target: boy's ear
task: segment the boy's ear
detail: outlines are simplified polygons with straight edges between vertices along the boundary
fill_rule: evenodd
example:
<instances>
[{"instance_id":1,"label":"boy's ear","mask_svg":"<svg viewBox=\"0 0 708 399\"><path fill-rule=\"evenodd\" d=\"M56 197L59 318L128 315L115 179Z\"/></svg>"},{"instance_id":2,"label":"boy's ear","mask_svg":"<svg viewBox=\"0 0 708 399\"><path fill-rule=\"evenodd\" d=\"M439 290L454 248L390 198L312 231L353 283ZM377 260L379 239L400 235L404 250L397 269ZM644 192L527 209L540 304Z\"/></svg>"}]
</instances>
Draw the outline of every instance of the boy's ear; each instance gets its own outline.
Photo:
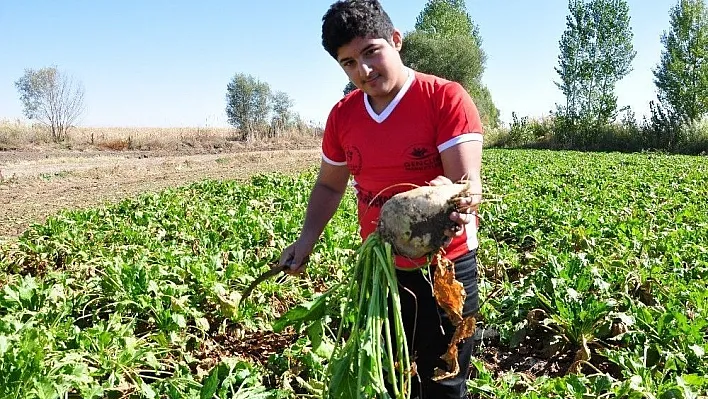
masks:
<instances>
[{"instance_id":1,"label":"boy's ear","mask_svg":"<svg viewBox=\"0 0 708 399\"><path fill-rule=\"evenodd\" d=\"M402 47L402 44L403 38L402 34L398 29L394 29L392 37L392 43L394 48L398 51L400 51Z\"/></svg>"}]
</instances>

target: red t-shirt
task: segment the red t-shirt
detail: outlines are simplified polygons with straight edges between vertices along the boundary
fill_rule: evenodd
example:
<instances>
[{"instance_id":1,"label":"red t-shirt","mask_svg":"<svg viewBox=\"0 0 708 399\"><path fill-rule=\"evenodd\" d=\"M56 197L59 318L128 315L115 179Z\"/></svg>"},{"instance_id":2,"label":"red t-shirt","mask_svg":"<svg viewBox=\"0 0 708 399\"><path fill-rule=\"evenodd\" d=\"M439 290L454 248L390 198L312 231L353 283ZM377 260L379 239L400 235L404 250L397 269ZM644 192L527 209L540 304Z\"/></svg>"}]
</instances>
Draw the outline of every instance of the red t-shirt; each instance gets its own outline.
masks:
<instances>
[{"instance_id":1,"label":"red t-shirt","mask_svg":"<svg viewBox=\"0 0 708 399\"><path fill-rule=\"evenodd\" d=\"M358 214L361 237L364 239L375 230L381 206L395 194L415 188L405 184L426 185L437 176L444 175L440 152L465 141L482 141L483 129L477 108L468 94L460 84L408 69L410 76L400 91L384 111L377 115L370 106L367 95L360 90L353 91L337 103L330 112L325 129L322 147L324 161L334 165L346 165L354 179L353 185L358 201ZM452 260L477 247L476 224L470 224L465 227L465 234L456 238L445 250L447 258ZM402 268L417 267L425 263L425 259L408 259L396 256L396 266Z\"/></svg>"}]
</instances>

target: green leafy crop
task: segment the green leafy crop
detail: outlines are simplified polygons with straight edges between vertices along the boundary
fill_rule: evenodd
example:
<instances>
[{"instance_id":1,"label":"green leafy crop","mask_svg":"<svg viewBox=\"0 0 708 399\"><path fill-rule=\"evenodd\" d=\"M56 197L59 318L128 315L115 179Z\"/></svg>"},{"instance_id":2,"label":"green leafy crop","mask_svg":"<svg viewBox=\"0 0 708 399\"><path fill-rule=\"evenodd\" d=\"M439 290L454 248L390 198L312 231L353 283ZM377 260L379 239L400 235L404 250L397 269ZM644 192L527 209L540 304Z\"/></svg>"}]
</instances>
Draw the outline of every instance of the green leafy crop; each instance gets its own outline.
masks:
<instances>
[{"instance_id":1,"label":"green leafy crop","mask_svg":"<svg viewBox=\"0 0 708 399\"><path fill-rule=\"evenodd\" d=\"M317 244L310 260L307 278L281 277L262 282L245 303L239 303L241 290L278 260L281 252L299 233L315 171L298 175L262 174L246 182L208 180L95 208L63 212L29 228L21 237L0 245L0 398L118 398L122 397L211 398L281 398L322 396L339 326L352 325L340 296L322 294L333 286L345 286L361 242L357 231L355 198L350 192ZM482 340L473 358L473 374L468 384L474 398L695 398L708 392L708 293L708 158L683 156L522 150L485 150L483 174L484 190L501 200L482 204L479 248L481 312L479 330L496 330L498 338Z\"/></svg>"}]
</instances>

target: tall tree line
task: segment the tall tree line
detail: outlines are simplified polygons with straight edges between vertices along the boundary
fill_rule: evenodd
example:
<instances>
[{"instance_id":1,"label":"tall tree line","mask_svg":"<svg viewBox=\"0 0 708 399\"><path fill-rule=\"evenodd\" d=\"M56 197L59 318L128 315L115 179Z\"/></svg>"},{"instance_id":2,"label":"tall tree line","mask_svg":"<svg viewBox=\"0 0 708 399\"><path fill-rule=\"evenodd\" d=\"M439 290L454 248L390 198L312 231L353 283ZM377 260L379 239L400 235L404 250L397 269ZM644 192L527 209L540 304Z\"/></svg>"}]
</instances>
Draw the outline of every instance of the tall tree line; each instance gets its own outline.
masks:
<instances>
[{"instance_id":1,"label":"tall tree line","mask_svg":"<svg viewBox=\"0 0 708 399\"><path fill-rule=\"evenodd\" d=\"M557 106L557 136L571 144L581 144L598 138L592 136L601 128L616 121L618 113L628 107L618 107L615 91L616 84L632 71L632 63L636 55L633 45L633 35L628 5L625 0L569 0L566 28L559 42L558 65L555 69L560 80L555 83L565 96L566 102ZM672 147L676 142L683 126L697 122L708 115L708 13L705 0L679 0L669 13L670 29L662 35L661 42L664 48L659 63L653 70L658 102L650 102L651 120L647 127L661 137L659 146Z\"/></svg>"}]
</instances>

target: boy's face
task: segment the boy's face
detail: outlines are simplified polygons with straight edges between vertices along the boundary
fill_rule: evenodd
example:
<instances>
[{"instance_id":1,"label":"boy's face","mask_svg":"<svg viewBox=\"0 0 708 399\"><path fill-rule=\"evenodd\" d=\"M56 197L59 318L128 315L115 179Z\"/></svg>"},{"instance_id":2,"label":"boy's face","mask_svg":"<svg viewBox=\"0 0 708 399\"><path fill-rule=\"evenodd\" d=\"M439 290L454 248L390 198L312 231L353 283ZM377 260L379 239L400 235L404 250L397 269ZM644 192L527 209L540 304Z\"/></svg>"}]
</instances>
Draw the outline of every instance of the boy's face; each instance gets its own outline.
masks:
<instances>
[{"instance_id":1,"label":"boy's face","mask_svg":"<svg viewBox=\"0 0 708 399\"><path fill-rule=\"evenodd\" d=\"M357 37L347 44L339 48L337 55L338 62L353 83L371 97L386 98L398 91L406 79L402 81L403 70L399 52L402 44L402 35L396 29L390 41L380 38L367 38Z\"/></svg>"}]
</instances>

